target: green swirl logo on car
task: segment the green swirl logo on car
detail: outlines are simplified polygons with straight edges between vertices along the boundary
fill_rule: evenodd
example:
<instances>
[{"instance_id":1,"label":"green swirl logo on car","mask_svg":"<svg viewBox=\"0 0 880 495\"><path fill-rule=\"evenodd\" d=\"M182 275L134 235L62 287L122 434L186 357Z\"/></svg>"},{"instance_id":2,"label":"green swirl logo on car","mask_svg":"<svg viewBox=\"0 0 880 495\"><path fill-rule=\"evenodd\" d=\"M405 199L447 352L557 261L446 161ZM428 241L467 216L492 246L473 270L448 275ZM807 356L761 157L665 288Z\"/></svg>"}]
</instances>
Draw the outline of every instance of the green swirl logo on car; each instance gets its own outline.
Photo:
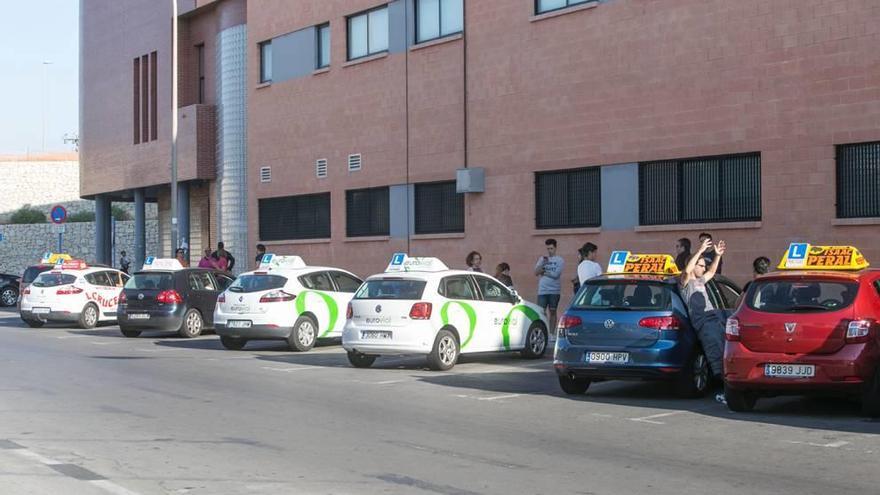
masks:
<instances>
[{"instance_id":1,"label":"green swirl logo on car","mask_svg":"<svg viewBox=\"0 0 880 495\"><path fill-rule=\"evenodd\" d=\"M462 343L460 347L462 350L466 347L472 338L475 330L477 318L476 312L469 304L458 301L447 301L442 307L440 313L442 322L444 326L449 324L448 311L450 305L458 305L466 314L469 321L469 332L467 338Z\"/></svg>"},{"instance_id":2,"label":"green swirl logo on car","mask_svg":"<svg viewBox=\"0 0 880 495\"><path fill-rule=\"evenodd\" d=\"M502 331L503 347L509 350L510 348L510 339L509 328L512 318L513 312L521 312L531 323L540 320L540 316L536 311L529 307L524 305L517 305L512 308L505 319L501 331Z\"/></svg>"},{"instance_id":3,"label":"green swirl logo on car","mask_svg":"<svg viewBox=\"0 0 880 495\"><path fill-rule=\"evenodd\" d=\"M298 316L305 312L306 308L306 296L309 294L314 294L320 297L326 305L329 315L329 322L327 328L319 337L320 338L324 337L330 333L335 326L339 314L338 307L334 299L330 296L324 293L317 291L304 291L299 293L295 301L295 306Z\"/></svg>"}]
</instances>

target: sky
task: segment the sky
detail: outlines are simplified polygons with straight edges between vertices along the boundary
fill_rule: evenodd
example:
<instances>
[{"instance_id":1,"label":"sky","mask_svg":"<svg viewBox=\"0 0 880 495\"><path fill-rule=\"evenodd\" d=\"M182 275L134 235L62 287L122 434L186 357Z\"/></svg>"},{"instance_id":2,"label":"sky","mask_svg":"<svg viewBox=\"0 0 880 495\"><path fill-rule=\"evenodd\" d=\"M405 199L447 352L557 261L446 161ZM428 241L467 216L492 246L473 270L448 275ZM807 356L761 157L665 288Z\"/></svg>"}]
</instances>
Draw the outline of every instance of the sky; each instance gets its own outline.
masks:
<instances>
[{"instance_id":1,"label":"sky","mask_svg":"<svg viewBox=\"0 0 880 495\"><path fill-rule=\"evenodd\" d=\"M4 14L0 17L0 154L13 154L38 153L43 151L43 109L45 103L45 152L71 151L73 146L62 141L65 133L72 135L78 133L78 118L79 0L2 0ZM52 62L44 66L43 61Z\"/></svg>"}]
</instances>

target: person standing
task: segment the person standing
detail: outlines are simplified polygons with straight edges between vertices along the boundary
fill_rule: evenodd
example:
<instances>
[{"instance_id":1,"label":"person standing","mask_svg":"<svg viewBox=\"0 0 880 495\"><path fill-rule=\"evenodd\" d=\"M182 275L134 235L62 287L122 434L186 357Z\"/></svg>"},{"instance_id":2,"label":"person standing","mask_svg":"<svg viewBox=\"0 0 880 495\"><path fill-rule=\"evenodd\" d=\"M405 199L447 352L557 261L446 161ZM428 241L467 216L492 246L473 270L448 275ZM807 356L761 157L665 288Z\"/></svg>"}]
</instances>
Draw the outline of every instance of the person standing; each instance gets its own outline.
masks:
<instances>
[{"instance_id":1,"label":"person standing","mask_svg":"<svg viewBox=\"0 0 880 495\"><path fill-rule=\"evenodd\" d=\"M503 262L497 265L495 273L495 278L504 284L507 288L513 289L514 285L512 279L510 275L510 268L509 263Z\"/></svg>"},{"instance_id":2,"label":"person standing","mask_svg":"<svg viewBox=\"0 0 880 495\"><path fill-rule=\"evenodd\" d=\"M265 245L261 244L257 244L256 247L257 253L255 257L255 262L257 270L262 262L262 258L265 253L266 255L266 249Z\"/></svg>"},{"instance_id":3,"label":"person standing","mask_svg":"<svg viewBox=\"0 0 880 495\"><path fill-rule=\"evenodd\" d=\"M679 238L675 246L676 252L675 263L679 271L684 271L686 266L692 255L691 250L691 241L687 238Z\"/></svg>"},{"instance_id":4,"label":"person standing","mask_svg":"<svg viewBox=\"0 0 880 495\"><path fill-rule=\"evenodd\" d=\"M539 258L536 264L534 271L535 275L539 277L538 286L537 302L544 310L550 325L555 325L557 320L557 310L561 293L561 285L560 278L563 271L564 263L563 258L557 255L557 243L555 239L546 239L545 244L547 254Z\"/></svg>"},{"instance_id":5,"label":"person standing","mask_svg":"<svg viewBox=\"0 0 880 495\"><path fill-rule=\"evenodd\" d=\"M221 257L225 257L228 264L223 270L231 271L234 267L235 263L235 259L232 254L225 250L224 242L220 241L217 245L217 250L211 254L219 260Z\"/></svg>"},{"instance_id":6,"label":"person standing","mask_svg":"<svg viewBox=\"0 0 880 495\"><path fill-rule=\"evenodd\" d=\"M120 269L124 274L129 274L131 261L127 256L125 249L120 252Z\"/></svg>"},{"instance_id":7,"label":"person standing","mask_svg":"<svg viewBox=\"0 0 880 495\"><path fill-rule=\"evenodd\" d=\"M589 279L602 275L602 268L596 261L598 254L598 247L594 244L590 242L586 242L579 250L583 260L578 264L577 271L579 284L582 285Z\"/></svg>"},{"instance_id":8,"label":"person standing","mask_svg":"<svg viewBox=\"0 0 880 495\"><path fill-rule=\"evenodd\" d=\"M766 257L762 256L757 258L753 261L753 278L764 274L768 273L770 266L770 259Z\"/></svg>"},{"instance_id":9,"label":"person standing","mask_svg":"<svg viewBox=\"0 0 880 495\"><path fill-rule=\"evenodd\" d=\"M476 251L472 251L467 255L466 260L467 267L468 271L483 272L481 265L482 261L482 257L480 253Z\"/></svg>"},{"instance_id":10,"label":"person standing","mask_svg":"<svg viewBox=\"0 0 880 495\"><path fill-rule=\"evenodd\" d=\"M717 252L714 245L712 235L709 233L704 232L699 235L699 239L701 246L707 239L709 242L709 247L706 251L704 255L708 260L709 264L713 263L717 255ZM720 261L717 268L717 273L721 275L724 261Z\"/></svg>"},{"instance_id":11,"label":"person standing","mask_svg":"<svg viewBox=\"0 0 880 495\"><path fill-rule=\"evenodd\" d=\"M200 261L198 265L199 268L217 269L217 265L216 261L213 257L210 248L205 248L203 257Z\"/></svg>"},{"instance_id":12,"label":"person standing","mask_svg":"<svg viewBox=\"0 0 880 495\"><path fill-rule=\"evenodd\" d=\"M176 251L176 260L180 263L182 267L187 268L190 266L189 260L187 258L186 254L186 250L182 248L178 248Z\"/></svg>"}]
</instances>

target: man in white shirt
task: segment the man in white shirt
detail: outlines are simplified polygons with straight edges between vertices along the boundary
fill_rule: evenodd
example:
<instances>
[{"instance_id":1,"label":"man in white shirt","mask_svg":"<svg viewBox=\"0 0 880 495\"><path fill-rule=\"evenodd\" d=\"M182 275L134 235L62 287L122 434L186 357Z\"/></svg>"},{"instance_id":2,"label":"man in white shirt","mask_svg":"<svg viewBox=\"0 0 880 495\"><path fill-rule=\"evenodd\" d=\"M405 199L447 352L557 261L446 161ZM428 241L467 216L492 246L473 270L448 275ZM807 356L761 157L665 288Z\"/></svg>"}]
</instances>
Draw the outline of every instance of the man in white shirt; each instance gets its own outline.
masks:
<instances>
[{"instance_id":1,"label":"man in white shirt","mask_svg":"<svg viewBox=\"0 0 880 495\"><path fill-rule=\"evenodd\" d=\"M582 286L589 279L602 275L602 267L596 262L598 250L597 246L591 242L587 242L578 250L583 258L577 268L578 279Z\"/></svg>"}]
</instances>

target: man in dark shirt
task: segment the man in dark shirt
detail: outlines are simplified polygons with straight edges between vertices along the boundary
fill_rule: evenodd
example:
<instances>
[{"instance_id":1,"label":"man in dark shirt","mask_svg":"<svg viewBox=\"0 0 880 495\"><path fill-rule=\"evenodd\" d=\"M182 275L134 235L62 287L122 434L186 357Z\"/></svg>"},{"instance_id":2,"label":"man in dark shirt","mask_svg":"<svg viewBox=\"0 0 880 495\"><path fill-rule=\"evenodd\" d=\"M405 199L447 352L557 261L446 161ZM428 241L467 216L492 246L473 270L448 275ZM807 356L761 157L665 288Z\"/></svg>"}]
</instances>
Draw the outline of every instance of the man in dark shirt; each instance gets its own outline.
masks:
<instances>
[{"instance_id":1,"label":"man in dark shirt","mask_svg":"<svg viewBox=\"0 0 880 495\"><path fill-rule=\"evenodd\" d=\"M260 265L262 260L263 255L266 253L266 249L265 245L261 244L257 244L256 247L257 253L255 257L256 268L259 268Z\"/></svg>"},{"instance_id":2,"label":"man in dark shirt","mask_svg":"<svg viewBox=\"0 0 880 495\"><path fill-rule=\"evenodd\" d=\"M231 272L235 264L235 259L233 255L227 251L226 252L224 244L222 241L217 243L217 250L213 252L211 257L218 258L225 253L228 263L226 269Z\"/></svg>"}]
</instances>

